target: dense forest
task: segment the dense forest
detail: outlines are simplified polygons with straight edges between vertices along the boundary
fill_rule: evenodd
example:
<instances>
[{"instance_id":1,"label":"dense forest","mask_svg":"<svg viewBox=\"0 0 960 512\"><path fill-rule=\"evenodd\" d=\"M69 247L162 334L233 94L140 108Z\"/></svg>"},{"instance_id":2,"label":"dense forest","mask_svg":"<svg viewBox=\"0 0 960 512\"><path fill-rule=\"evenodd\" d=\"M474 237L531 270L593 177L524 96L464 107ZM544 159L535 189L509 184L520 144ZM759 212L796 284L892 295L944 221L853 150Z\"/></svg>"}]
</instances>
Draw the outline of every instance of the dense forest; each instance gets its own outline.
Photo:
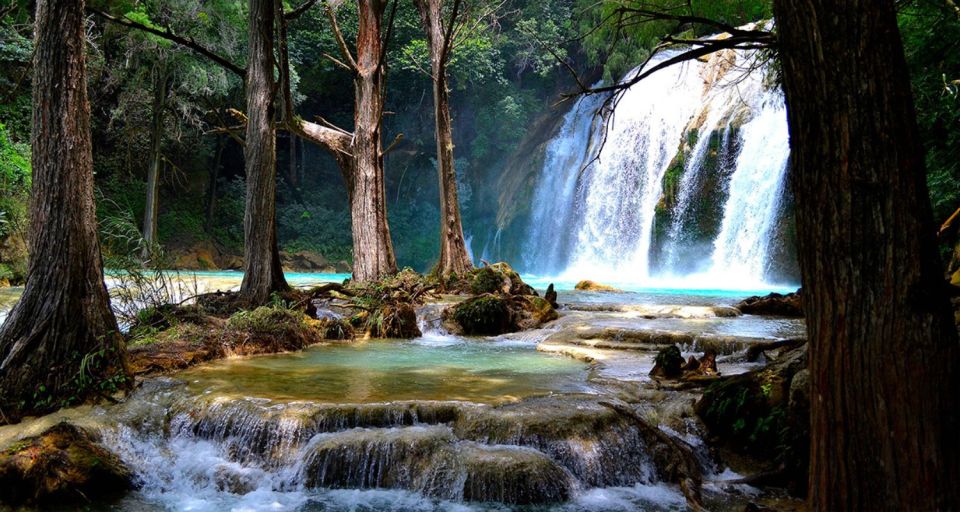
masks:
<instances>
[{"instance_id":1,"label":"dense forest","mask_svg":"<svg viewBox=\"0 0 960 512\"><path fill-rule=\"evenodd\" d=\"M950 510L960 507L960 416L956 396L960 380L960 163L960 9L953 0L850 2L767 0L249 0L0 0L0 505L110 507L117 509L466 510L773 510Z\"/></svg>"}]
</instances>

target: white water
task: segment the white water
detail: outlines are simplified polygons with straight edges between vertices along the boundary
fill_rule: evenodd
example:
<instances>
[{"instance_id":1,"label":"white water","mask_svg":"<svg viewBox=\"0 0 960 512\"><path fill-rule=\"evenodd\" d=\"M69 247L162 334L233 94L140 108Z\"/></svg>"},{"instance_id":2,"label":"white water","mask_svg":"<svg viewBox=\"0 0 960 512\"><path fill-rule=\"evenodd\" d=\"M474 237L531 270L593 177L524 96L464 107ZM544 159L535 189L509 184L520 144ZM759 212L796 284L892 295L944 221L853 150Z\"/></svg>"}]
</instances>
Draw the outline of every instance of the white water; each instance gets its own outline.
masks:
<instances>
[{"instance_id":1,"label":"white water","mask_svg":"<svg viewBox=\"0 0 960 512\"><path fill-rule=\"evenodd\" d=\"M764 86L765 68L748 73L744 69L756 60L753 52L737 52L732 69L718 75L717 61L695 61L661 70L622 93L607 127L606 140L597 156L604 129L594 115L604 98L597 96L581 98L564 119L562 129L548 147L544 167L535 190L524 263L528 272L573 280L589 279L646 286L686 288L763 289L773 286L767 280L778 218L781 213L789 150L785 110L781 91ZM685 229L692 221L691 203L709 172L717 172L719 185L709 193L723 203L722 222L711 244L694 245ZM661 260L652 261L655 211L663 196L664 175L690 135L698 137L688 153L670 223L661 243ZM652 59L651 66L671 56L668 52Z\"/></svg>"}]
</instances>

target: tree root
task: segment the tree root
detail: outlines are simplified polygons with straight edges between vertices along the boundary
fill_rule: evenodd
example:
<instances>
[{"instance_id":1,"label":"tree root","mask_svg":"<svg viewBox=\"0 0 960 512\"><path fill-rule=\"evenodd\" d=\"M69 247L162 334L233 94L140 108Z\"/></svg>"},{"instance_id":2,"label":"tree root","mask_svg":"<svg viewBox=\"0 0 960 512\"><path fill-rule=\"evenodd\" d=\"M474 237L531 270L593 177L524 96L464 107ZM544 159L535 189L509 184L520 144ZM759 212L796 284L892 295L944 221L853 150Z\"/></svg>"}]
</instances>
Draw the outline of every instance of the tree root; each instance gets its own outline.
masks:
<instances>
[{"instance_id":1,"label":"tree root","mask_svg":"<svg viewBox=\"0 0 960 512\"><path fill-rule=\"evenodd\" d=\"M663 478L671 482L678 483L686 499L688 507L695 512L703 512L707 510L702 503L702 471L691 447L683 441L673 438L655 426L651 425L628 405L601 401L600 405L610 408L620 414L633 420L637 426L646 444L650 447L651 455Z\"/></svg>"}]
</instances>

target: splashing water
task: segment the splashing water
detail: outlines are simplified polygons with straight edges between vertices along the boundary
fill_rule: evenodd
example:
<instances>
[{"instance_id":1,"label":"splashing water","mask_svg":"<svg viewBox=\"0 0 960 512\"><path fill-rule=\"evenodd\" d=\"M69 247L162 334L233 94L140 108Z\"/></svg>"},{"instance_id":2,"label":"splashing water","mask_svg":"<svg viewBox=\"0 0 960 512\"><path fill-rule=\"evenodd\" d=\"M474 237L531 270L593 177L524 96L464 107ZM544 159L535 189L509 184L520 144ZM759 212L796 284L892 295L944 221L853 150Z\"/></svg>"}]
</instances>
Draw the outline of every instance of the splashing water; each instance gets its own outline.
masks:
<instances>
[{"instance_id":1,"label":"splashing water","mask_svg":"<svg viewBox=\"0 0 960 512\"><path fill-rule=\"evenodd\" d=\"M781 91L765 84L766 66L753 66L759 57L754 51L730 52L709 62L695 61L661 70L621 93L614 103L601 150L596 154L604 133L594 114L605 98L594 96L581 98L566 116L559 134L549 144L542 173L535 191L524 261L528 272L571 280L588 279L655 287L737 289L764 289L772 287L766 279L770 269L777 223L783 209L782 202L789 150L785 109ZM722 205L712 243L693 242L698 235L696 203L705 197ZM675 201L667 201L664 176L679 163L681 168ZM647 65L653 66L674 55L664 51ZM668 218L659 236L655 231L659 214ZM635 69L627 78L643 70Z\"/></svg>"}]
</instances>

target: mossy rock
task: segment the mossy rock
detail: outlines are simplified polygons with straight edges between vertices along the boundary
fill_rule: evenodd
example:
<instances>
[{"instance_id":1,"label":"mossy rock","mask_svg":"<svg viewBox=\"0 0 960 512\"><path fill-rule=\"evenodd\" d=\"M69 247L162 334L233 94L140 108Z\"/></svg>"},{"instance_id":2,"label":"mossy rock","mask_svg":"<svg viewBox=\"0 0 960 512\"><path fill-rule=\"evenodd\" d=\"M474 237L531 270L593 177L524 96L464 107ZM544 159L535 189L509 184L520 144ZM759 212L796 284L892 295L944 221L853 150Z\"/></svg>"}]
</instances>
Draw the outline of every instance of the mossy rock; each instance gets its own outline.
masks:
<instances>
[{"instance_id":1,"label":"mossy rock","mask_svg":"<svg viewBox=\"0 0 960 512\"><path fill-rule=\"evenodd\" d=\"M88 431L67 423L59 423L37 436L24 439L0 451L0 503L11 505L39 505L75 503L80 496L90 499L101 499L118 496L133 488L133 475L118 457L97 443L95 436Z\"/></svg>"},{"instance_id":2,"label":"mossy rock","mask_svg":"<svg viewBox=\"0 0 960 512\"><path fill-rule=\"evenodd\" d=\"M503 283L503 277L498 273L488 266L477 270L473 274L470 284L471 292L478 295L489 293L495 293L500 290Z\"/></svg>"},{"instance_id":3,"label":"mossy rock","mask_svg":"<svg viewBox=\"0 0 960 512\"><path fill-rule=\"evenodd\" d=\"M801 388L807 385L802 380L793 385L796 375L804 376L803 370L806 366L806 345L785 352L774 362L763 368L746 373L722 378L707 387L702 397L695 405L695 410L714 438L727 447L766 462L772 467L782 466L788 469L787 477L797 481L805 478L806 470L805 454L809 435L806 428L809 418L809 406Z\"/></svg>"},{"instance_id":4,"label":"mossy rock","mask_svg":"<svg viewBox=\"0 0 960 512\"><path fill-rule=\"evenodd\" d=\"M568 473L548 456L534 449L509 446L488 446L476 444L465 446L462 453L463 463L466 468L466 477L463 484L463 497L464 501L485 502L496 502L517 505L556 503L567 501L572 493L572 484Z\"/></svg>"},{"instance_id":5,"label":"mossy rock","mask_svg":"<svg viewBox=\"0 0 960 512\"><path fill-rule=\"evenodd\" d=\"M517 331L518 327L511 308L509 299L498 295L490 294L486 294L468 299L444 311L443 316L445 326L453 332L469 335L497 335Z\"/></svg>"}]
</instances>

